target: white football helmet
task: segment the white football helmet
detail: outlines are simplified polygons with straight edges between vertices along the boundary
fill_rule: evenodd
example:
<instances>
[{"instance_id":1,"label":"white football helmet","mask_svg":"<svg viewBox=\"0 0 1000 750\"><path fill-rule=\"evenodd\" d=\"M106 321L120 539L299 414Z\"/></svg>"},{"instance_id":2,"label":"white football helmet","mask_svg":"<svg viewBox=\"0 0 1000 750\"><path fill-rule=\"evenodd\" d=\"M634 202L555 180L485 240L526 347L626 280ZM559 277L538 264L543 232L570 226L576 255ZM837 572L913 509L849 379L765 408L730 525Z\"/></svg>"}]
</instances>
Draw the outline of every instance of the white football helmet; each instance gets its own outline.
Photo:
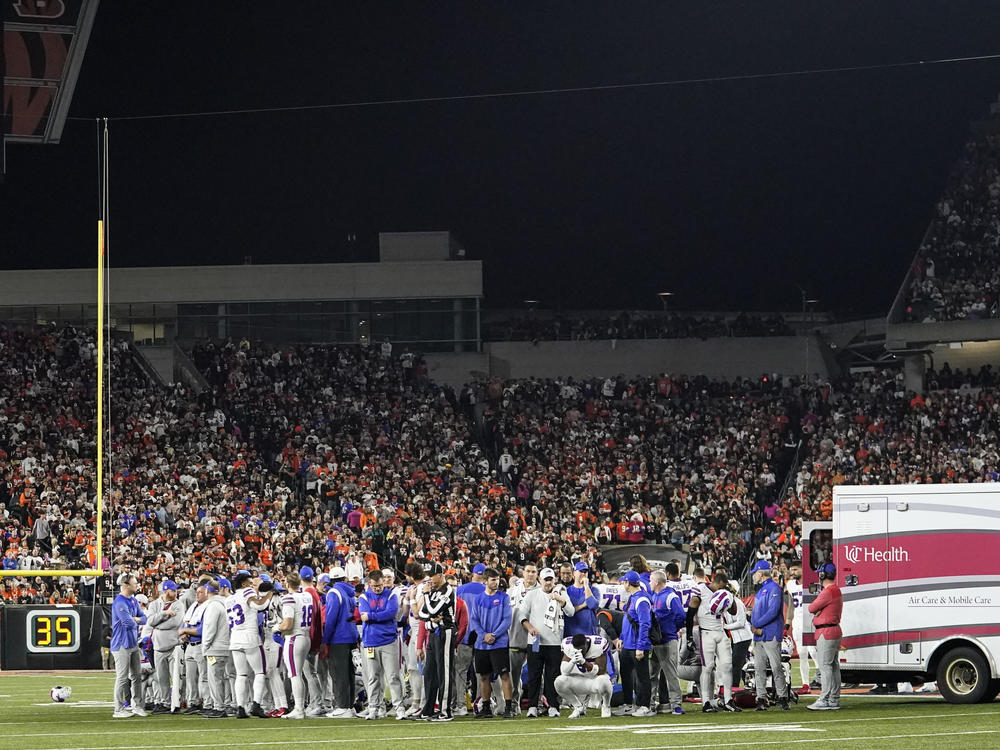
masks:
<instances>
[{"instance_id":1,"label":"white football helmet","mask_svg":"<svg viewBox=\"0 0 1000 750\"><path fill-rule=\"evenodd\" d=\"M55 702L64 702L69 700L71 696L71 688L67 686L56 686L50 689L50 697Z\"/></svg>"}]
</instances>

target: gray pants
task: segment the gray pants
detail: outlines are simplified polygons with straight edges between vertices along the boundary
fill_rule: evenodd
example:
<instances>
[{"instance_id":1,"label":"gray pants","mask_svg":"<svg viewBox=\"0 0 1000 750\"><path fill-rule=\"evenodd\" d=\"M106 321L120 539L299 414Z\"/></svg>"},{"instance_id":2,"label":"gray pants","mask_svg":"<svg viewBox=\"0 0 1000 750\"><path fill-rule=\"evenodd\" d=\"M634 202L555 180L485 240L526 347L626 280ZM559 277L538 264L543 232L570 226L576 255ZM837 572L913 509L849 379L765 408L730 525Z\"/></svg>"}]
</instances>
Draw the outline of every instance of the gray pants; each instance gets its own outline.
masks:
<instances>
[{"instance_id":1,"label":"gray pants","mask_svg":"<svg viewBox=\"0 0 1000 750\"><path fill-rule=\"evenodd\" d=\"M332 710L332 695L330 663L329 658L319 658L317 655L315 667L316 677L319 687L319 692L317 702L319 706L327 711Z\"/></svg>"},{"instance_id":2,"label":"gray pants","mask_svg":"<svg viewBox=\"0 0 1000 750\"><path fill-rule=\"evenodd\" d=\"M509 653L511 669L512 693L512 699L514 707L519 708L522 689L521 675L527 656L528 652L526 648L510 648Z\"/></svg>"},{"instance_id":3,"label":"gray pants","mask_svg":"<svg viewBox=\"0 0 1000 750\"><path fill-rule=\"evenodd\" d=\"M417 633L415 629L411 629L410 636L406 651L407 656L406 661L406 666L409 676L409 680L411 691L411 708L415 707L420 708L423 703L423 677L420 673L420 666L416 654Z\"/></svg>"},{"instance_id":4,"label":"gray pants","mask_svg":"<svg viewBox=\"0 0 1000 750\"><path fill-rule=\"evenodd\" d=\"M400 709L403 704L403 690L399 675L400 653L399 643L396 641L387 645L362 649L362 658L368 665L368 679L366 684L369 712L373 709L381 711L384 706L384 698L386 687L388 686L394 711Z\"/></svg>"},{"instance_id":5,"label":"gray pants","mask_svg":"<svg viewBox=\"0 0 1000 750\"><path fill-rule=\"evenodd\" d=\"M756 694L759 699L766 698L766 691L767 685L766 672L769 665L774 681L776 695L779 700L786 700L788 696L788 689L785 679L784 668L781 660L780 647L780 639L765 641L754 641L754 658Z\"/></svg>"},{"instance_id":6,"label":"gray pants","mask_svg":"<svg viewBox=\"0 0 1000 750\"><path fill-rule=\"evenodd\" d=\"M172 649L155 652L155 678L161 704L167 705L169 697L169 708L174 709L179 708L181 700L181 675L183 656L183 648L179 645Z\"/></svg>"},{"instance_id":7,"label":"gray pants","mask_svg":"<svg viewBox=\"0 0 1000 750\"><path fill-rule=\"evenodd\" d=\"M207 708L210 701L208 689L206 663L199 644L189 644L185 652L186 689L187 694L186 698L188 707L200 704Z\"/></svg>"},{"instance_id":8,"label":"gray pants","mask_svg":"<svg viewBox=\"0 0 1000 750\"><path fill-rule=\"evenodd\" d=\"M122 710L123 696L126 687L131 686L130 706L143 708L143 699L141 665L141 655L137 646L129 649L123 648L111 652L115 666L116 678L114 688L114 708L116 712Z\"/></svg>"},{"instance_id":9,"label":"gray pants","mask_svg":"<svg viewBox=\"0 0 1000 750\"><path fill-rule=\"evenodd\" d=\"M454 662L453 681L455 688L455 697L452 704L452 709L460 707L464 708L466 704L466 697L468 681L467 677L473 658L473 646L464 644L459 644L456 650L456 654Z\"/></svg>"},{"instance_id":10,"label":"gray pants","mask_svg":"<svg viewBox=\"0 0 1000 750\"><path fill-rule=\"evenodd\" d=\"M220 710L227 706L228 676L228 667L231 663L231 656L228 652L223 655L214 655L210 658L206 656L207 677L209 692L214 710Z\"/></svg>"},{"instance_id":11,"label":"gray pants","mask_svg":"<svg viewBox=\"0 0 1000 750\"><path fill-rule=\"evenodd\" d=\"M659 645L654 646L652 651L653 655L652 663L655 670L653 676L654 687L658 682L659 674L663 674L667 688L668 696L659 695L659 703L668 703L666 699L669 695L669 703L672 708L680 707L682 702L682 695L678 675L678 640L671 640Z\"/></svg>"},{"instance_id":12,"label":"gray pants","mask_svg":"<svg viewBox=\"0 0 1000 750\"><path fill-rule=\"evenodd\" d=\"M825 637L817 637L815 657L820 673L821 691L818 701L824 701L831 705L840 705L841 681L839 659L839 651L841 639L829 639Z\"/></svg>"},{"instance_id":13,"label":"gray pants","mask_svg":"<svg viewBox=\"0 0 1000 750\"><path fill-rule=\"evenodd\" d=\"M305 681L308 694L307 702L307 706L302 708L314 709L318 709L322 707L322 687L320 683L317 665L318 659L318 654L314 653L307 656L302 666L302 670Z\"/></svg>"}]
</instances>

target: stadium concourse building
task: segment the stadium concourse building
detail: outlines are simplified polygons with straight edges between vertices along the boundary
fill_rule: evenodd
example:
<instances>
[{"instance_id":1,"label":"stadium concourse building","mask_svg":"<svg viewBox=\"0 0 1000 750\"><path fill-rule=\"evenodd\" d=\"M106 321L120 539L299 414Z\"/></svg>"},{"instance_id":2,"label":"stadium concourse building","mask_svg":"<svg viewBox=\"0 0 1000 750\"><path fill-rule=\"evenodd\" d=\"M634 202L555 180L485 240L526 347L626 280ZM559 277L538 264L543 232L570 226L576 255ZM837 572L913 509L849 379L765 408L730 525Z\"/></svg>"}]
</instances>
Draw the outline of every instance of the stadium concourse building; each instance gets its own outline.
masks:
<instances>
[{"instance_id":1,"label":"stadium concourse building","mask_svg":"<svg viewBox=\"0 0 1000 750\"><path fill-rule=\"evenodd\" d=\"M110 317L113 329L131 334L136 341L152 343L216 338L251 339L283 342L310 341L353 343L389 339L426 350L466 351L479 348L479 313L483 287L481 262L462 260L456 241L445 231L380 234L380 263L362 263L112 268L109 272ZM94 325L96 318L96 269L90 269L0 271L0 321L9 324L70 323Z\"/></svg>"}]
</instances>

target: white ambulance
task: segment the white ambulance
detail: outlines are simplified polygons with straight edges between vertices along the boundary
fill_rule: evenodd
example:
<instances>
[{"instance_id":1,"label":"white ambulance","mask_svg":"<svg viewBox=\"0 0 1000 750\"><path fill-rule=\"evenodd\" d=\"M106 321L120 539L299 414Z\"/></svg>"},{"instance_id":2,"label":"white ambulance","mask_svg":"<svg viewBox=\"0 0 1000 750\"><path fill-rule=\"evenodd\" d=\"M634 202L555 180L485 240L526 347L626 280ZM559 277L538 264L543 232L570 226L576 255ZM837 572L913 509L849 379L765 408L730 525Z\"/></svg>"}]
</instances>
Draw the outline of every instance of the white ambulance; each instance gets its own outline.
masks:
<instances>
[{"instance_id":1,"label":"white ambulance","mask_svg":"<svg viewBox=\"0 0 1000 750\"><path fill-rule=\"evenodd\" d=\"M818 591L817 567L831 561L837 566L837 583L843 594L841 670L843 682L888 683L911 680L936 681L943 697L954 704L992 701L1000 692L1000 484L982 484L835 486L832 522L803 523L803 582L806 608ZM804 642L814 644L811 619L806 611Z\"/></svg>"}]
</instances>

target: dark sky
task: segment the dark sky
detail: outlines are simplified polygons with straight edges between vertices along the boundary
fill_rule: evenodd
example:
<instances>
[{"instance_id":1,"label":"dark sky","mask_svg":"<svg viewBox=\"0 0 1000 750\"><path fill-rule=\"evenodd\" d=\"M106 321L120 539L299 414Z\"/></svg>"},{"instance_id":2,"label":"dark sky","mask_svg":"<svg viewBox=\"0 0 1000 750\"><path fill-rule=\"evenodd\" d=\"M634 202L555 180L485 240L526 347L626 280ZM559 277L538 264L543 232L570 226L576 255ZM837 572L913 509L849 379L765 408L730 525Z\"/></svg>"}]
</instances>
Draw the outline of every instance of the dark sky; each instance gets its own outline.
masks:
<instances>
[{"instance_id":1,"label":"dark sky","mask_svg":"<svg viewBox=\"0 0 1000 750\"><path fill-rule=\"evenodd\" d=\"M374 260L377 231L451 229L486 266L487 305L498 308L530 297L565 308L657 307L656 291L668 289L682 309L797 309L800 284L826 308L848 313L885 313L974 120L983 118L1000 90L1000 60L760 80L325 110L111 122L111 253L115 266L220 263ZM603 2L243 3L119 3L106 0L99 11L71 111L83 118L276 107L647 82L994 54L1000 52L1000 4L994 0L824 0ZM10 146L0 212L0 266L10 268L89 266L92 262L97 198L94 122L72 121L58 147Z\"/></svg>"}]
</instances>

